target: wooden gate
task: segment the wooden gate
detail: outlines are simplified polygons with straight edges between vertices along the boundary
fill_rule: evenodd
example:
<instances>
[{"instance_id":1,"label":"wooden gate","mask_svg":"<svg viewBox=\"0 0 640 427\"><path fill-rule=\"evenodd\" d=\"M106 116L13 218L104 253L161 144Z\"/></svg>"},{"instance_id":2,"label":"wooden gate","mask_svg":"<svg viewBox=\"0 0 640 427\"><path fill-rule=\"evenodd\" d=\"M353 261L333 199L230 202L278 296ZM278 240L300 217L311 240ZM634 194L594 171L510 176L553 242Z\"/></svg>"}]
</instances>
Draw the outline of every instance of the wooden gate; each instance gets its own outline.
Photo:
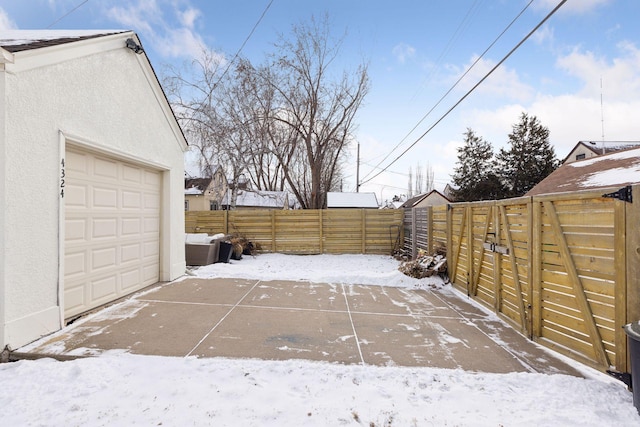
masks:
<instances>
[{"instance_id":1,"label":"wooden gate","mask_svg":"<svg viewBox=\"0 0 640 427\"><path fill-rule=\"evenodd\" d=\"M592 366L604 369L614 366L619 370L626 370L626 339L622 326L626 320L625 202L611 198L602 198L602 192L580 194L543 196L499 201L450 204L447 211L449 272L452 283L471 297L490 307L529 337Z\"/></svg>"}]
</instances>

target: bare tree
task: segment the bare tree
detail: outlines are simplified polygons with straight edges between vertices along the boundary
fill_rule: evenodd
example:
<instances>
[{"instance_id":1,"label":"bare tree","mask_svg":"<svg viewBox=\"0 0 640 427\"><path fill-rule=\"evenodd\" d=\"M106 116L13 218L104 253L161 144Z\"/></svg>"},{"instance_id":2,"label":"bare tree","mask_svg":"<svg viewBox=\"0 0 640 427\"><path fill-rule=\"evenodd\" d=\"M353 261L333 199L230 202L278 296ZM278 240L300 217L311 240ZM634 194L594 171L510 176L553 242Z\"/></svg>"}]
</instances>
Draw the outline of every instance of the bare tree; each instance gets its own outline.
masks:
<instances>
[{"instance_id":1,"label":"bare tree","mask_svg":"<svg viewBox=\"0 0 640 427\"><path fill-rule=\"evenodd\" d=\"M434 172L430 164L428 162L425 168L425 192L431 192L434 188Z\"/></svg>"},{"instance_id":2,"label":"bare tree","mask_svg":"<svg viewBox=\"0 0 640 427\"><path fill-rule=\"evenodd\" d=\"M419 163L418 163L416 167L415 182L415 193L418 194L422 194L423 192L423 174L422 169Z\"/></svg>"},{"instance_id":3,"label":"bare tree","mask_svg":"<svg viewBox=\"0 0 640 427\"><path fill-rule=\"evenodd\" d=\"M275 132L271 141L278 156L284 177L303 208L322 209L326 204L326 192L339 185L339 167L355 127L354 118L369 88L367 66L361 65L354 74L344 72L334 80L333 66L338 55L342 40L331 39L329 20L325 17L321 22L312 18L309 24L294 25L291 39L282 38L276 46L277 52L269 65L269 82L279 98L279 111L273 115Z\"/></svg>"},{"instance_id":4,"label":"bare tree","mask_svg":"<svg viewBox=\"0 0 640 427\"><path fill-rule=\"evenodd\" d=\"M263 66L255 67L247 60L240 59L233 67L221 67L222 58L214 52L205 52L202 59L193 62L191 78L186 78L179 72L173 71L172 76L165 80L174 110L187 133L191 146L199 152L202 170L208 170L212 164L221 164L230 174L232 189L237 190L240 177L245 175L257 189L272 190L290 189L303 208L323 208L326 204L326 192L339 187L346 150L355 127L354 118L369 88L367 69L363 64L352 74L345 71L336 74L334 68L342 40L332 40L328 18L318 23L313 17L310 23L294 26L291 39L282 37L269 61ZM235 191L232 195L232 206L235 199Z\"/></svg>"}]
</instances>

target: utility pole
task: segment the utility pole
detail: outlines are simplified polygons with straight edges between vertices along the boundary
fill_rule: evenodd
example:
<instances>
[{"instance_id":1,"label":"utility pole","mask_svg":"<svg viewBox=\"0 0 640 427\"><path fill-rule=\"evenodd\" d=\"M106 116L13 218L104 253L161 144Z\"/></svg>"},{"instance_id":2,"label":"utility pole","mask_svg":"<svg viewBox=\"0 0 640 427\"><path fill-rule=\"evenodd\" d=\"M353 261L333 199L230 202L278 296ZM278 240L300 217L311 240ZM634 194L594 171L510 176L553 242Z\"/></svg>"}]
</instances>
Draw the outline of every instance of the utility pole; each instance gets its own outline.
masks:
<instances>
[{"instance_id":1,"label":"utility pole","mask_svg":"<svg viewBox=\"0 0 640 427\"><path fill-rule=\"evenodd\" d=\"M357 160L356 179L356 192L359 193L360 182L359 178L359 174L360 154L360 144L358 141L357 146Z\"/></svg>"}]
</instances>

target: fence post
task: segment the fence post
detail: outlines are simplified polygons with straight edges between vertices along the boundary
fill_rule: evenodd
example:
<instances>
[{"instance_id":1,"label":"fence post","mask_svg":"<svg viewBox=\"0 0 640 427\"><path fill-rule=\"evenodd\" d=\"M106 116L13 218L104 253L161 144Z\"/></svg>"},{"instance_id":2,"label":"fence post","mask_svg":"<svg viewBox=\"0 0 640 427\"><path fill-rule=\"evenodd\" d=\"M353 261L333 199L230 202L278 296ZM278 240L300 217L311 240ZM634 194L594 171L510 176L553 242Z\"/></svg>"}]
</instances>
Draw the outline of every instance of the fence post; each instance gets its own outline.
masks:
<instances>
[{"instance_id":1,"label":"fence post","mask_svg":"<svg viewBox=\"0 0 640 427\"><path fill-rule=\"evenodd\" d=\"M448 275L453 285L455 278L456 264L454 263L453 232L453 223L452 219L453 215L453 208L451 204L447 204L446 217L446 252Z\"/></svg>"},{"instance_id":2,"label":"fence post","mask_svg":"<svg viewBox=\"0 0 640 427\"><path fill-rule=\"evenodd\" d=\"M495 303L495 309L498 314L502 308L502 294L501 289L502 287L501 278L503 255L496 251L493 255L493 274ZM492 202L493 212L493 226L494 224L493 232L494 238L493 243L496 245L501 245L500 207L497 202ZM518 287L515 282L519 279L517 275L517 271L513 271L514 287L517 291ZM514 257L516 255L511 252L510 256ZM518 299L522 298L522 295L517 295ZM522 325L522 329L525 329L525 325Z\"/></svg>"},{"instance_id":3,"label":"fence post","mask_svg":"<svg viewBox=\"0 0 640 427\"><path fill-rule=\"evenodd\" d=\"M318 210L317 210L319 218L319 246L320 250L319 253L324 254L323 233L323 218L325 211L324 209L320 209Z\"/></svg>"},{"instance_id":4,"label":"fence post","mask_svg":"<svg viewBox=\"0 0 640 427\"><path fill-rule=\"evenodd\" d=\"M271 228L271 250L272 254L277 252L276 245L276 227L275 214L275 210L271 210L270 212Z\"/></svg>"},{"instance_id":5,"label":"fence post","mask_svg":"<svg viewBox=\"0 0 640 427\"><path fill-rule=\"evenodd\" d=\"M616 307L618 307L618 301L625 311L622 324L629 323L640 320L640 235L637 228L640 221L640 186L634 185L632 188L632 194L633 202L629 203L623 202L625 207L626 255L626 283L620 284L622 289L616 292ZM630 372L629 359L626 336L621 336L620 351L624 356L621 361L626 369L617 368L620 371ZM616 324L617 328L621 326Z\"/></svg>"},{"instance_id":6,"label":"fence post","mask_svg":"<svg viewBox=\"0 0 640 427\"><path fill-rule=\"evenodd\" d=\"M365 209L361 209L361 239L362 237L361 253L364 254L366 253L366 214Z\"/></svg>"},{"instance_id":7,"label":"fence post","mask_svg":"<svg viewBox=\"0 0 640 427\"><path fill-rule=\"evenodd\" d=\"M411 209L412 214L411 245L411 259L414 260L417 258L417 211L415 207Z\"/></svg>"},{"instance_id":8,"label":"fence post","mask_svg":"<svg viewBox=\"0 0 640 427\"><path fill-rule=\"evenodd\" d=\"M542 283L541 284L542 266L541 260L542 252L542 244L541 240L542 234L542 209L541 202L532 198L530 202L530 222L528 231L530 234L530 250L528 264L528 268L531 279L530 283L531 295L530 303L532 307L530 311L531 317L531 340L541 336L542 322L542 301L541 293Z\"/></svg>"},{"instance_id":9,"label":"fence post","mask_svg":"<svg viewBox=\"0 0 640 427\"><path fill-rule=\"evenodd\" d=\"M433 237L433 207L428 205L427 210L427 254L434 254L434 250Z\"/></svg>"}]
</instances>

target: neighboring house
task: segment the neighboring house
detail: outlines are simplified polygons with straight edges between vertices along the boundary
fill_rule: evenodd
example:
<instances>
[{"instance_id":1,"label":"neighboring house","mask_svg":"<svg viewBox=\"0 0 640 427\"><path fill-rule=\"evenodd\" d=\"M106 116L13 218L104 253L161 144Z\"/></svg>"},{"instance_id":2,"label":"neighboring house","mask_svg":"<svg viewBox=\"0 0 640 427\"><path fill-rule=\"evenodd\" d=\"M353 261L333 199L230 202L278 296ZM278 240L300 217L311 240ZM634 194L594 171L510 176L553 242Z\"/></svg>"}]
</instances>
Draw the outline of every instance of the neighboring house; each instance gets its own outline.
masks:
<instances>
[{"instance_id":1,"label":"neighboring house","mask_svg":"<svg viewBox=\"0 0 640 427\"><path fill-rule=\"evenodd\" d=\"M285 191L244 190L238 190L235 209L286 209L295 208L292 195ZM232 209L231 204L231 192L229 189L224 198L222 204L222 209L228 210Z\"/></svg>"},{"instance_id":2,"label":"neighboring house","mask_svg":"<svg viewBox=\"0 0 640 427\"><path fill-rule=\"evenodd\" d=\"M222 209L223 200L228 188L227 181L225 176L221 168L217 168L211 178L193 178L185 179L184 192L184 207L185 211L193 211L216 210Z\"/></svg>"},{"instance_id":3,"label":"neighboring house","mask_svg":"<svg viewBox=\"0 0 640 427\"><path fill-rule=\"evenodd\" d=\"M565 163L540 182L525 195L529 196L565 192L571 192L611 187L622 187L628 185L640 183L640 148L630 150L619 151L575 162Z\"/></svg>"},{"instance_id":4,"label":"neighboring house","mask_svg":"<svg viewBox=\"0 0 640 427\"><path fill-rule=\"evenodd\" d=\"M565 164L595 157L602 155L634 148L637 148L640 144L631 145L622 143L611 142L579 141L570 152L562 161L561 164Z\"/></svg>"},{"instance_id":5,"label":"neighboring house","mask_svg":"<svg viewBox=\"0 0 640 427\"><path fill-rule=\"evenodd\" d=\"M14 349L62 328L68 319L159 281L173 280L185 273L184 230L184 211L179 201L183 198L184 154L187 143L136 34L130 31L47 31L0 31L0 205L0 349L7 345ZM24 179L36 184L37 191L24 193Z\"/></svg>"},{"instance_id":6,"label":"neighboring house","mask_svg":"<svg viewBox=\"0 0 640 427\"><path fill-rule=\"evenodd\" d=\"M422 208L430 206L446 205L452 201L440 192L436 190L432 190L432 191L415 196L409 199L400 206L400 208L410 209L413 208Z\"/></svg>"},{"instance_id":7,"label":"neighboring house","mask_svg":"<svg viewBox=\"0 0 640 427\"><path fill-rule=\"evenodd\" d=\"M448 182L445 187L442 193L446 198L452 201L455 199L455 190Z\"/></svg>"},{"instance_id":8,"label":"neighboring house","mask_svg":"<svg viewBox=\"0 0 640 427\"><path fill-rule=\"evenodd\" d=\"M371 192L327 192L327 208L355 208L378 209L379 207L378 201L375 193Z\"/></svg>"}]
</instances>

